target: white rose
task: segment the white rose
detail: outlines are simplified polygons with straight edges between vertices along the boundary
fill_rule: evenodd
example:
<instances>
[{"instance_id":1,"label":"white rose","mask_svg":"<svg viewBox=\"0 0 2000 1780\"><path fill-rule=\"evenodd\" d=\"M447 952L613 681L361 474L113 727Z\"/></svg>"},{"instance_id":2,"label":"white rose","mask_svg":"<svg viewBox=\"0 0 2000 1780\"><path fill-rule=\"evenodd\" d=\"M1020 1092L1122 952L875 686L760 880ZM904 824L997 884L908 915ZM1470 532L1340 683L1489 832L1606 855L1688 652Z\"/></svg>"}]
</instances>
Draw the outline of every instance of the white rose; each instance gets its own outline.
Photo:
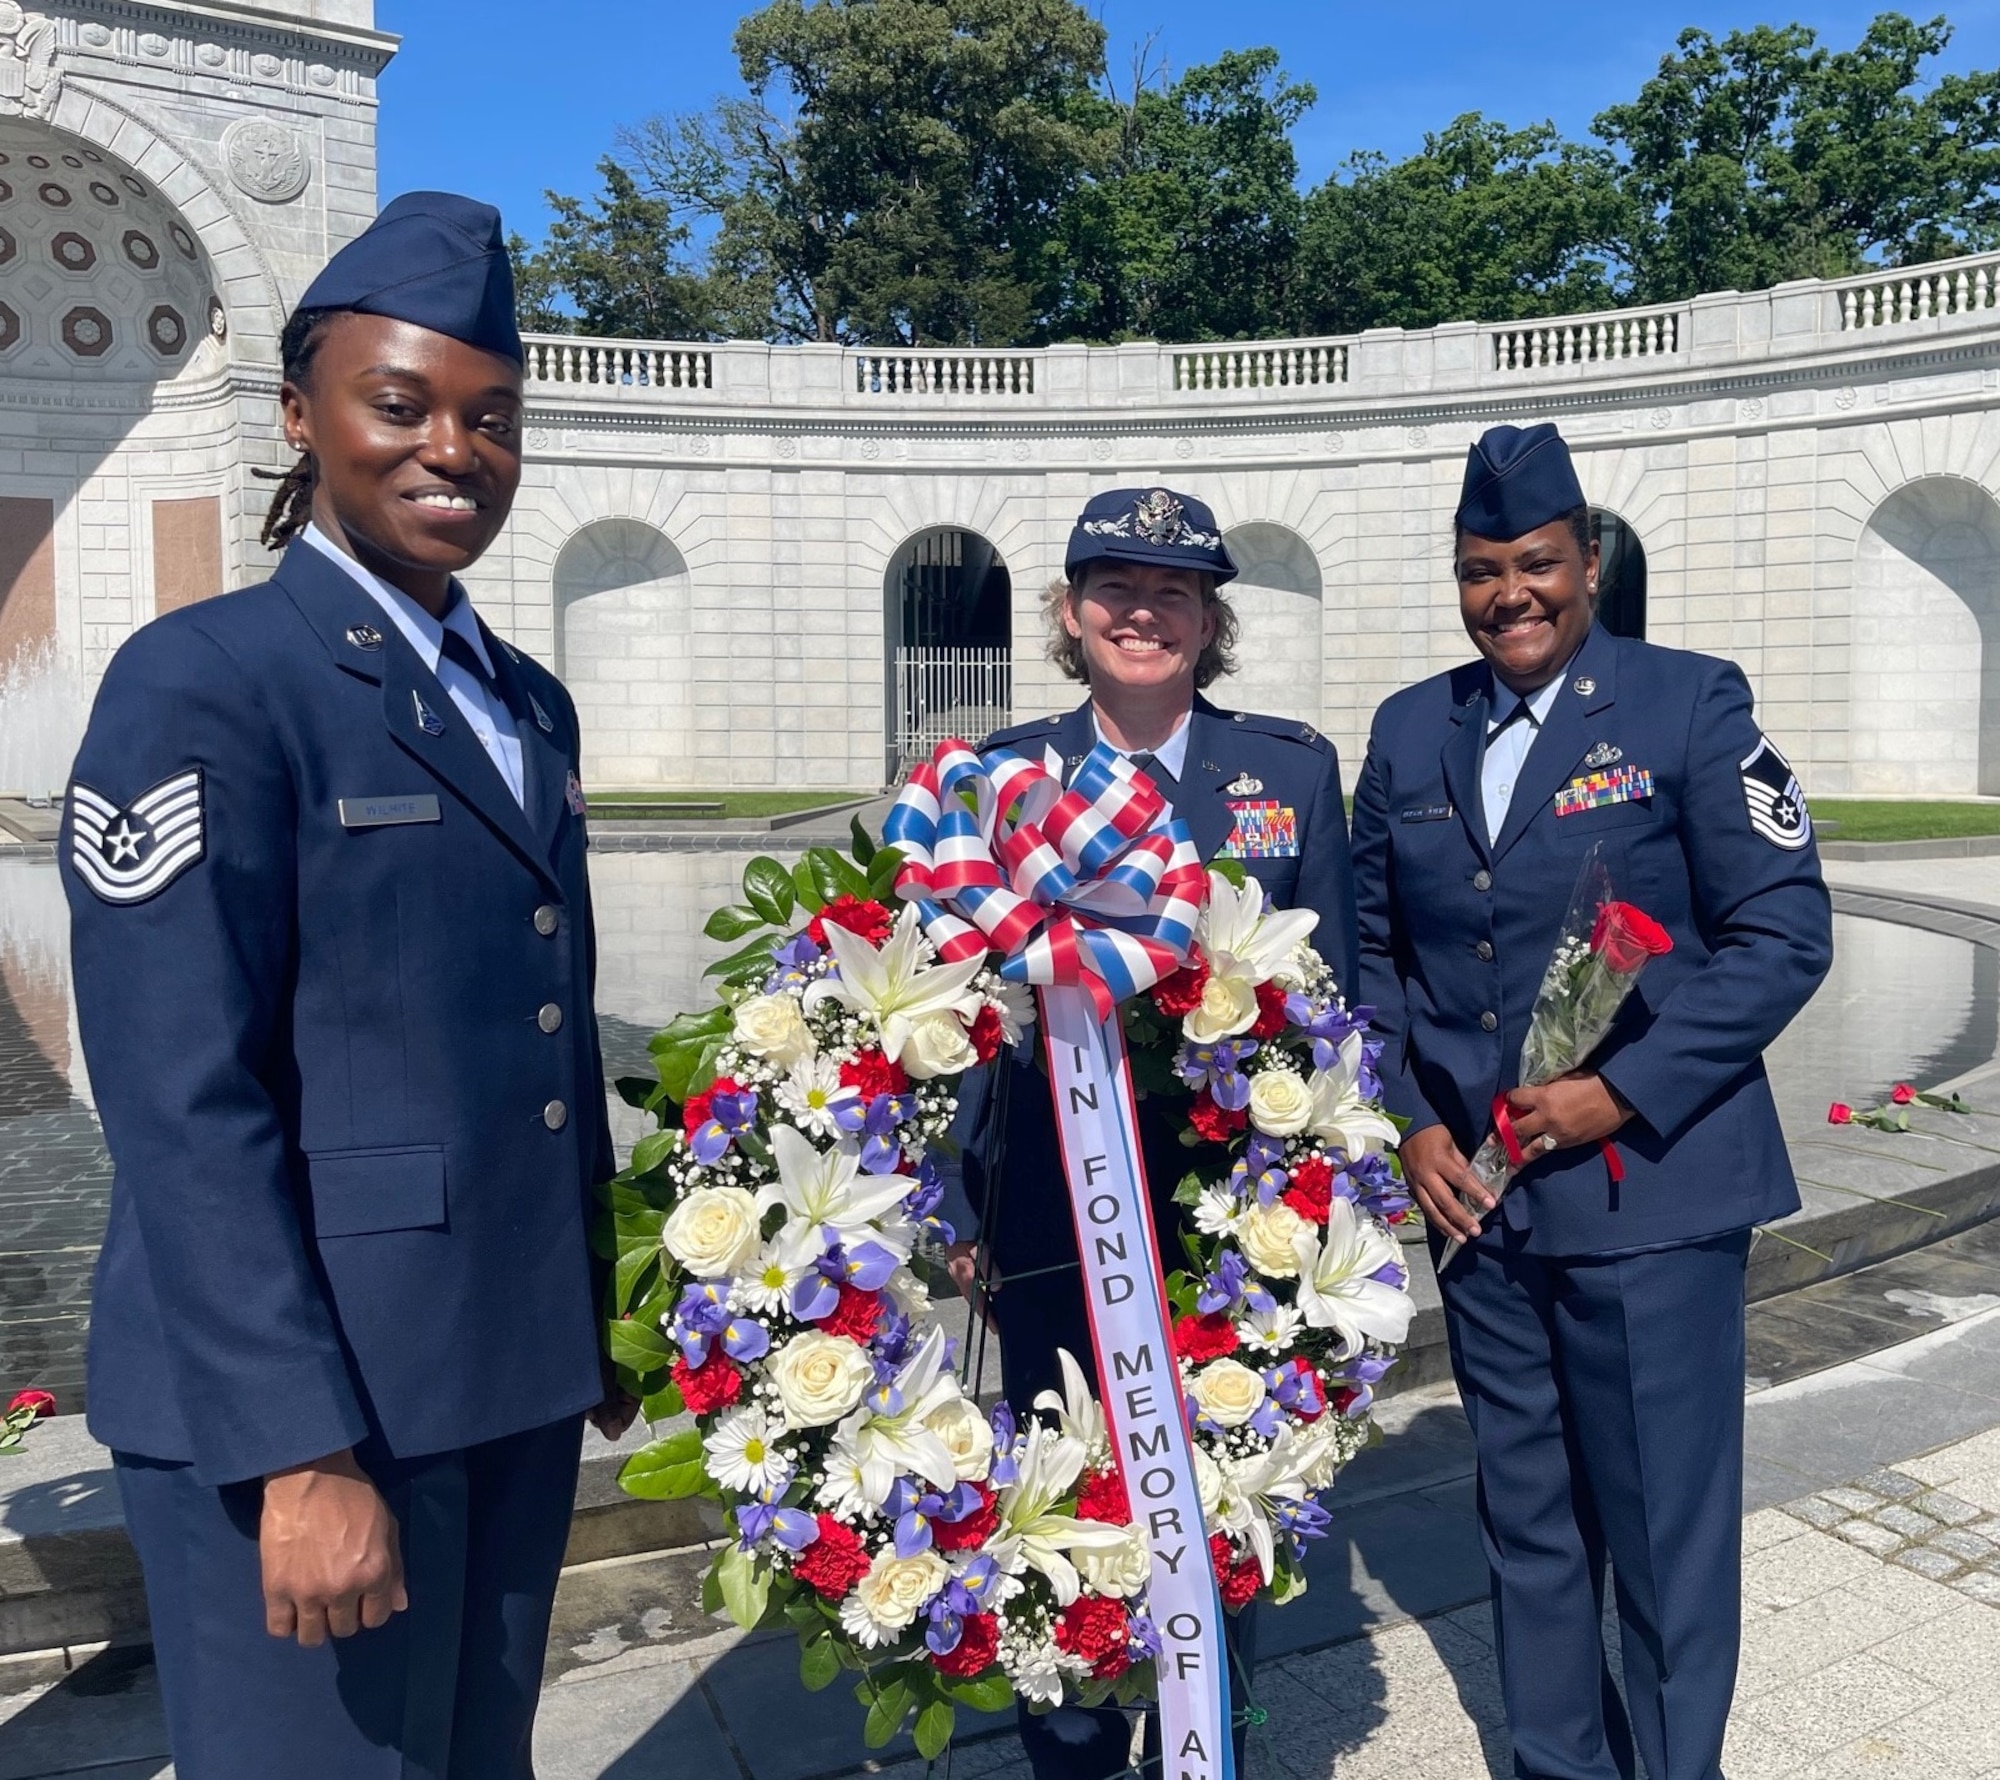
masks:
<instances>
[{"instance_id":1,"label":"white rose","mask_svg":"<svg viewBox=\"0 0 2000 1780\"><path fill-rule=\"evenodd\" d=\"M1297 1237L1312 1230L1312 1226L1287 1204L1280 1199L1268 1206L1254 1205L1249 1209L1236 1233L1236 1239L1245 1257L1258 1272L1270 1278L1291 1278L1297 1276L1299 1263L1294 1244Z\"/></svg>"},{"instance_id":2,"label":"white rose","mask_svg":"<svg viewBox=\"0 0 2000 1780\"><path fill-rule=\"evenodd\" d=\"M851 1412L874 1381L874 1371L864 1351L851 1340L814 1331L798 1336L783 1347L769 1365L769 1374L779 1395L790 1428L799 1429L829 1425Z\"/></svg>"},{"instance_id":3,"label":"white rose","mask_svg":"<svg viewBox=\"0 0 2000 1780\"><path fill-rule=\"evenodd\" d=\"M973 1402L961 1397L947 1402L925 1418L923 1426L942 1441L951 1456L956 1477L962 1481L983 1481L989 1474L993 1445L991 1426Z\"/></svg>"},{"instance_id":4,"label":"white rose","mask_svg":"<svg viewBox=\"0 0 2000 1780\"><path fill-rule=\"evenodd\" d=\"M1283 1137L1294 1135L1305 1130L1313 1112L1313 1094L1305 1079L1291 1068L1265 1069L1251 1078L1248 1112L1250 1123L1260 1131L1272 1136Z\"/></svg>"},{"instance_id":5,"label":"white rose","mask_svg":"<svg viewBox=\"0 0 2000 1780\"><path fill-rule=\"evenodd\" d=\"M859 1605L878 1625L900 1629L911 1624L920 1608L941 1588L951 1573L948 1562L934 1550L928 1549L908 1558L897 1557L891 1547L878 1553L856 1590Z\"/></svg>"},{"instance_id":6,"label":"white rose","mask_svg":"<svg viewBox=\"0 0 2000 1780\"><path fill-rule=\"evenodd\" d=\"M1149 1580L1151 1568L1150 1552L1142 1529L1135 1525L1124 1529L1126 1537L1120 1544L1106 1549L1078 1549L1071 1555L1086 1584L1095 1592L1115 1598L1129 1598L1139 1592Z\"/></svg>"},{"instance_id":7,"label":"white rose","mask_svg":"<svg viewBox=\"0 0 2000 1780\"><path fill-rule=\"evenodd\" d=\"M954 1013L937 1012L920 1016L912 1022L897 1059L912 1078L920 1080L964 1072L977 1064L977 1054L969 1039L965 1026Z\"/></svg>"},{"instance_id":8,"label":"white rose","mask_svg":"<svg viewBox=\"0 0 2000 1780\"><path fill-rule=\"evenodd\" d=\"M662 1238L666 1250L692 1274L701 1278L725 1278L743 1270L759 1246L759 1216L754 1195L744 1188L724 1186L696 1188L680 1201L664 1224Z\"/></svg>"},{"instance_id":9,"label":"white rose","mask_svg":"<svg viewBox=\"0 0 2000 1780\"><path fill-rule=\"evenodd\" d=\"M1200 1005L1183 1019L1185 1037L1196 1043L1210 1043L1245 1033L1256 1020L1258 1011L1254 985L1246 977L1211 975L1204 985Z\"/></svg>"},{"instance_id":10,"label":"white rose","mask_svg":"<svg viewBox=\"0 0 2000 1780\"><path fill-rule=\"evenodd\" d=\"M791 995L757 995L740 1002L735 1011L733 1037L738 1046L785 1069L816 1052L816 1039L804 1021L799 1002Z\"/></svg>"},{"instance_id":11,"label":"white rose","mask_svg":"<svg viewBox=\"0 0 2000 1780\"><path fill-rule=\"evenodd\" d=\"M1242 1426L1262 1406L1268 1393L1262 1375L1234 1360L1224 1357L1210 1362L1196 1374L1190 1386L1190 1393L1207 1418L1223 1428Z\"/></svg>"}]
</instances>

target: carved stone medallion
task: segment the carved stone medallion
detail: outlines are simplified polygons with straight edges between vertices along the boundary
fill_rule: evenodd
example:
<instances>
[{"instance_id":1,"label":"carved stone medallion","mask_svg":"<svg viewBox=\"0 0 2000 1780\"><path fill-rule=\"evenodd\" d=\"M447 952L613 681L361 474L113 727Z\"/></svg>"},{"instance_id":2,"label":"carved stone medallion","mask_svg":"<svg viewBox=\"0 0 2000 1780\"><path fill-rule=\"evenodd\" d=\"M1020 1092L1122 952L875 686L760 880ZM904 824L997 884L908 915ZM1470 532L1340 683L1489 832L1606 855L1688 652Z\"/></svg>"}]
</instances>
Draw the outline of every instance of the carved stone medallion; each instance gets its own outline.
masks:
<instances>
[{"instance_id":1,"label":"carved stone medallion","mask_svg":"<svg viewBox=\"0 0 2000 1780\"><path fill-rule=\"evenodd\" d=\"M304 142L296 131L266 118L252 117L238 120L225 131L222 141L223 158L233 181L242 192L261 202L277 205L298 197L310 180L311 164Z\"/></svg>"}]
</instances>

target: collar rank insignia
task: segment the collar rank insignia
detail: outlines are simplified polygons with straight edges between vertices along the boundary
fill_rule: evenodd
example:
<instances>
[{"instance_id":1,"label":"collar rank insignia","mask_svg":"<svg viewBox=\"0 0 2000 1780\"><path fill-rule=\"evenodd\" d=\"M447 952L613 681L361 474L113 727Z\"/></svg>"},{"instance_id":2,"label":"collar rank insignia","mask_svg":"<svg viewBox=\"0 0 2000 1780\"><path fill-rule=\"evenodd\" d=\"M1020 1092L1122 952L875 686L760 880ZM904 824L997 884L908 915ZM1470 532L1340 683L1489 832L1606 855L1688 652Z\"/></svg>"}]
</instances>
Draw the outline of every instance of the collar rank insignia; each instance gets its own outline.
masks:
<instances>
[{"instance_id":1,"label":"collar rank insignia","mask_svg":"<svg viewBox=\"0 0 2000 1780\"><path fill-rule=\"evenodd\" d=\"M413 690L412 695L416 720L420 729L425 734L434 737L442 735L445 730L445 723L428 705L419 693Z\"/></svg>"},{"instance_id":2,"label":"collar rank insignia","mask_svg":"<svg viewBox=\"0 0 2000 1780\"><path fill-rule=\"evenodd\" d=\"M1622 749L1605 742L1598 742L1585 757L1582 764L1589 771L1615 764L1623 758Z\"/></svg>"},{"instance_id":3,"label":"collar rank insignia","mask_svg":"<svg viewBox=\"0 0 2000 1780\"><path fill-rule=\"evenodd\" d=\"M1758 746L1739 764L1750 826L1757 834L1775 846L1787 850L1802 850L1812 838L1812 828L1804 794L1785 756L1766 738L1760 736Z\"/></svg>"},{"instance_id":4,"label":"collar rank insignia","mask_svg":"<svg viewBox=\"0 0 2000 1780\"><path fill-rule=\"evenodd\" d=\"M502 641L501 646L512 662L518 665L522 659L512 646Z\"/></svg>"},{"instance_id":5,"label":"collar rank insignia","mask_svg":"<svg viewBox=\"0 0 2000 1780\"><path fill-rule=\"evenodd\" d=\"M1555 797L1555 813L1559 818L1614 804L1653 797L1655 788L1651 770L1632 766L1620 766L1573 779Z\"/></svg>"},{"instance_id":6,"label":"collar rank insignia","mask_svg":"<svg viewBox=\"0 0 2000 1780\"><path fill-rule=\"evenodd\" d=\"M1595 679L1589 676L1579 676L1572 682L1572 690L1581 697L1588 698L1595 694L1597 684Z\"/></svg>"},{"instance_id":7,"label":"collar rank insignia","mask_svg":"<svg viewBox=\"0 0 2000 1780\"><path fill-rule=\"evenodd\" d=\"M382 634L376 627L366 624L360 624L347 629L346 639L349 644L365 652L375 652L381 648L383 640Z\"/></svg>"},{"instance_id":8,"label":"collar rank insignia","mask_svg":"<svg viewBox=\"0 0 2000 1780\"><path fill-rule=\"evenodd\" d=\"M77 875L102 902L130 906L150 899L205 856L204 780L201 768L190 768L164 780L121 807L78 779L71 787L71 866Z\"/></svg>"},{"instance_id":9,"label":"collar rank insignia","mask_svg":"<svg viewBox=\"0 0 2000 1780\"><path fill-rule=\"evenodd\" d=\"M1249 798L1262 791L1264 787L1262 781L1244 772L1223 788L1224 796L1234 798Z\"/></svg>"},{"instance_id":10,"label":"collar rank insignia","mask_svg":"<svg viewBox=\"0 0 2000 1780\"><path fill-rule=\"evenodd\" d=\"M528 701L538 728L545 734L552 732L553 726L549 716L532 694L528 694Z\"/></svg>"},{"instance_id":11,"label":"collar rank insignia","mask_svg":"<svg viewBox=\"0 0 2000 1780\"><path fill-rule=\"evenodd\" d=\"M587 801L577 774L572 770L567 775L565 791L567 806L573 815L581 817L586 813Z\"/></svg>"}]
</instances>

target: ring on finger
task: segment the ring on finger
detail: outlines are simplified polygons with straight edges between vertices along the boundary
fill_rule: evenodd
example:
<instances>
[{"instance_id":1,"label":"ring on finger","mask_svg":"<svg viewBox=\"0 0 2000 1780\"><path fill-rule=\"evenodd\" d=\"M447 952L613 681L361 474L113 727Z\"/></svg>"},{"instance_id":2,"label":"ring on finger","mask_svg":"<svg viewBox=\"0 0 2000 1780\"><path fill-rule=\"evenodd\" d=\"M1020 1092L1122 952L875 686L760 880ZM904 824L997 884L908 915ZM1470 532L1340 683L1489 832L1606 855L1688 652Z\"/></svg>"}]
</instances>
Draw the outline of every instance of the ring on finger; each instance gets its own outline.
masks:
<instances>
[{"instance_id":1,"label":"ring on finger","mask_svg":"<svg viewBox=\"0 0 2000 1780\"><path fill-rule=\"evenodd\" d=\"M1544 1153L1552 1152L1559 1147L1557 1138L1553 1134L1543 1133L1537 1141Z\"/></svg>"}]
</instances>

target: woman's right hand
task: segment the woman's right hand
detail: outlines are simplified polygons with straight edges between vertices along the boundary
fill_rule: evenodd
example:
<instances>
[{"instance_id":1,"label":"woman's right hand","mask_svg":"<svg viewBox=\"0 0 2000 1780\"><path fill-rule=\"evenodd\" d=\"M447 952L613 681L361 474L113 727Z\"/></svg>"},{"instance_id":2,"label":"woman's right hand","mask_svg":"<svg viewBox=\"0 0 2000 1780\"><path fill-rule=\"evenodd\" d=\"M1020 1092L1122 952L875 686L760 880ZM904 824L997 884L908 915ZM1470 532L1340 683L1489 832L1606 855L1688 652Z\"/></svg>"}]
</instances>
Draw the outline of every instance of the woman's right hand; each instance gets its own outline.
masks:
<instances>
[{"instance_id":1,"label":"woman's right hand","mask_svg":"<svg viewBox=\"0 0 2000 1780\"><path fill-rule=\"evenodd\" d=\"M1481 1226L1479 1217L1467 1209L1458 1196L1461 1190L1486 1212L1498 1203L1480 1181L1442 1123L1406 1135L1399 1146L1405 1183L1430 1223L1444 1235L1469 1243L1478 1237Z\"/></svg>"}]
</instances>

